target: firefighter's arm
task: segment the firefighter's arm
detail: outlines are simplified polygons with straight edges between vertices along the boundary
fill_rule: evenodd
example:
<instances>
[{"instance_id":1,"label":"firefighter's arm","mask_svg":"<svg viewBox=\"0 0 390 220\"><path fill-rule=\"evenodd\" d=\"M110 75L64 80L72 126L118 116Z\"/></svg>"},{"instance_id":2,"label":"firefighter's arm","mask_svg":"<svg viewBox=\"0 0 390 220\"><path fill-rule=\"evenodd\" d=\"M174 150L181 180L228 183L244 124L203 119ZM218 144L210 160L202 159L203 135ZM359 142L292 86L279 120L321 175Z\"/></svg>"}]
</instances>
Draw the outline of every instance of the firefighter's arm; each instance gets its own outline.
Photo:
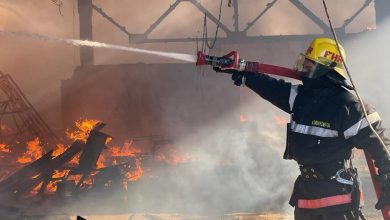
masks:
<instances>
[{"instance_id":1,"label":"firefighter's arm","mask_svg":"<svg viewBox=\"0 0 390 220\"><path fill-rule=\"evenodd\" d=\"M374 160L374 164L378 169L378 175L376 178L382 189L382 194L378 202L375 206L377 209L381 209L386 205L390 205L390 157L387 150L390 145L390 140L385 133L385 128L382 127L382 122L379 114L374 109L367 105L366 106L368 117L368 121L364 116L363 112L359 104L355 104L349 111L350 118L349 124L350 126L344 131L344 135L347 140L351 141L352 145L369 152ZM370 128L369 122L380 137L386 146L386 148L381 144L381 142Z\"/></svg>"},{"instance_id":2,"label":"firefighter's arm","mask_svg":"<svg viewBox=\"0 0 390 220\"><path fill-rule=\"evenodd\" d=\"M218 72L224 72L232 75L232 79L235 85L239 86L243 84L274 105L287 113L291 113L293 103L295 98L298 93L298 86L292 86L291 83L288 83L283 80L278 80L265 74L245 71L240 71L232 69L223 70L216 68L212 68Z\"/></svg>"}]
</instances>

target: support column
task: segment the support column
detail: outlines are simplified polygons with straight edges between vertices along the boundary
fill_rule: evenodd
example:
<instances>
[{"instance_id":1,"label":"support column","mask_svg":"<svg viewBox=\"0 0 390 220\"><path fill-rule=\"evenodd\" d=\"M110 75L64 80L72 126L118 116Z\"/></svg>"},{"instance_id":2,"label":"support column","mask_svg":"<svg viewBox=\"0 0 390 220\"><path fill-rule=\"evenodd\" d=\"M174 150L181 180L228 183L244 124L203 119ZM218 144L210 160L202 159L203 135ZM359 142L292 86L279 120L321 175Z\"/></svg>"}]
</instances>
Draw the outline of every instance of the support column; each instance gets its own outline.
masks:
<instances>
[{"instance_id":1,"label":"support column","mask_svg":"<svg viewBox=\"0 0 390 220\"><path fill-rule=\"evenodd\" d=\"M92 0L78 0L78 6L80 29L80 39L83 40L92 40L92 10L93 12L92 4ZM80 47L80 65L93 65L94 63L94 53L93 48L89 47Z\"/></svg>"}]
</instances>

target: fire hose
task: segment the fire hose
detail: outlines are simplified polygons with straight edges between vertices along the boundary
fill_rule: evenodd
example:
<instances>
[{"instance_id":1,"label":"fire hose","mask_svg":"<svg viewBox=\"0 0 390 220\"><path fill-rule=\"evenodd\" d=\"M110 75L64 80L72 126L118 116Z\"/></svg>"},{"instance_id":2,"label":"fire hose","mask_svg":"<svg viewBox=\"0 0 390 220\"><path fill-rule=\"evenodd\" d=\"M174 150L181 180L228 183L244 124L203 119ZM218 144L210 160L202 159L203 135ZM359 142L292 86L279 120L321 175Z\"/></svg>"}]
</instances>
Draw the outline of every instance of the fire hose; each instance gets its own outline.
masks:
<instances>
[{"instance_id":1,"label":"fire hose","mask_svg":"<svg viewBox=\"0 0 390 220\"><path fill-rule=\"evenodd\" d=\"M235 51L233 51L221 57L214 56L210 55L207 55L200 51L197 51L197 59L196 66L205 65L211 65L215 67L219 67L222 69L234 69L240 71L244 71L260 73L266 73L280 76L287 77L299 80L300 78L297 72L288 68L277 66L267 64L263 64L256 62L252 62L244 60L239 58L239 54Z\"/></svg>"}]
</instances>

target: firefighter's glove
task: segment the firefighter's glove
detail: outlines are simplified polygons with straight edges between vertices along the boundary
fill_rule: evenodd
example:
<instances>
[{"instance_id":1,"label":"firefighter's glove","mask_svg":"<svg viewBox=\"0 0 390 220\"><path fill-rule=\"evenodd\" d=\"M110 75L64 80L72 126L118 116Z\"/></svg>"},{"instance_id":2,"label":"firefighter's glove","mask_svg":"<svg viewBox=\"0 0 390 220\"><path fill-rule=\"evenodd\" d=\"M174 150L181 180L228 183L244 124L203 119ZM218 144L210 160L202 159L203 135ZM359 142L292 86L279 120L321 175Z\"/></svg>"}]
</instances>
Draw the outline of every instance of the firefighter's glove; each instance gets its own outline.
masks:
<instances>
[{"instance_id":1,"label":"firefighter's glove","mask_svg":"<svg viewBox=\"0 0 390 220\"><path fill-rule=\"evenodd\" d=\"M382 193L378 201L375 206L376 209L382 209L384 206L389 205L390 205L390 173L382 174L384 173L377 175L376 178L377 181L381 187Z\"/></svg>"},{"instance_id":2,"label":"firefighter's glove","mask_svg":"<svg viewBox=\"0 0 390 220\"><path fill-rule=\"evenodd\" d=\"M240 85L245 84L245 73L241 72L236 72L238 73L233 73L232 76L232 80L233 80L235 85L238 86L242 86Z\"/></svg>"},{"instance_id":3,"label":"firefighter's glove","mask_svg":"<svg viewBox=\"0 0 390 220\"><path fill-rule=\"evenodd\" d=\"M213 67L213 70L217 72L221 72L225 73L230 74L233 76L231 77L234 82L235 85L237 86L241 86L243 84L245 77L246 72L241 72L237 70L233 69L222 69L218 67Z\"/></svg>"}]
</instances>

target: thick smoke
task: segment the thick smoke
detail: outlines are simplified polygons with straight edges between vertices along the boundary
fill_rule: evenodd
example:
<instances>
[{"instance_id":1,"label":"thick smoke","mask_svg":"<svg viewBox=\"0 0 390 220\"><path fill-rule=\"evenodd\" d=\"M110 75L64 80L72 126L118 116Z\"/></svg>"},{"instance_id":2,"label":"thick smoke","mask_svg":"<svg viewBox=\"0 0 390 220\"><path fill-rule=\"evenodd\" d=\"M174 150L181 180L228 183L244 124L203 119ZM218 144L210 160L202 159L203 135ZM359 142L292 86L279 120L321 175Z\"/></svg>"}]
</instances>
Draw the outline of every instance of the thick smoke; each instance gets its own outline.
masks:
<instances>
[{"instance_id":1,"label":"thick smoke","mask_svg":"<svg viewBox=\"0 0 390 220\"><path fill-rule=\"evenodd\" d=\"M294 163L281 160L284 144L284 126L280 127L272 119L274 115L269 108L262 108L263 118L240 123L227 123L233 117L237 117L239 109L233 109L210 124L206 124L199 130L192 131L177 141L176 145L183 146L194 155L194 161L190 163L167 168L158 168L153 174L157 176L156 180L158 184L149 183L149 184L136 183L130 194L132 204L137 204L138 211L167 210L172 212L187 213L218 214L240 212L288 211L287 203L292 187L294 178L297 173L293 167ZM254 103L246 103L247 107L256 107ZM177 133L173 128L172 132Z\"/></svg>"}]
</instances>

